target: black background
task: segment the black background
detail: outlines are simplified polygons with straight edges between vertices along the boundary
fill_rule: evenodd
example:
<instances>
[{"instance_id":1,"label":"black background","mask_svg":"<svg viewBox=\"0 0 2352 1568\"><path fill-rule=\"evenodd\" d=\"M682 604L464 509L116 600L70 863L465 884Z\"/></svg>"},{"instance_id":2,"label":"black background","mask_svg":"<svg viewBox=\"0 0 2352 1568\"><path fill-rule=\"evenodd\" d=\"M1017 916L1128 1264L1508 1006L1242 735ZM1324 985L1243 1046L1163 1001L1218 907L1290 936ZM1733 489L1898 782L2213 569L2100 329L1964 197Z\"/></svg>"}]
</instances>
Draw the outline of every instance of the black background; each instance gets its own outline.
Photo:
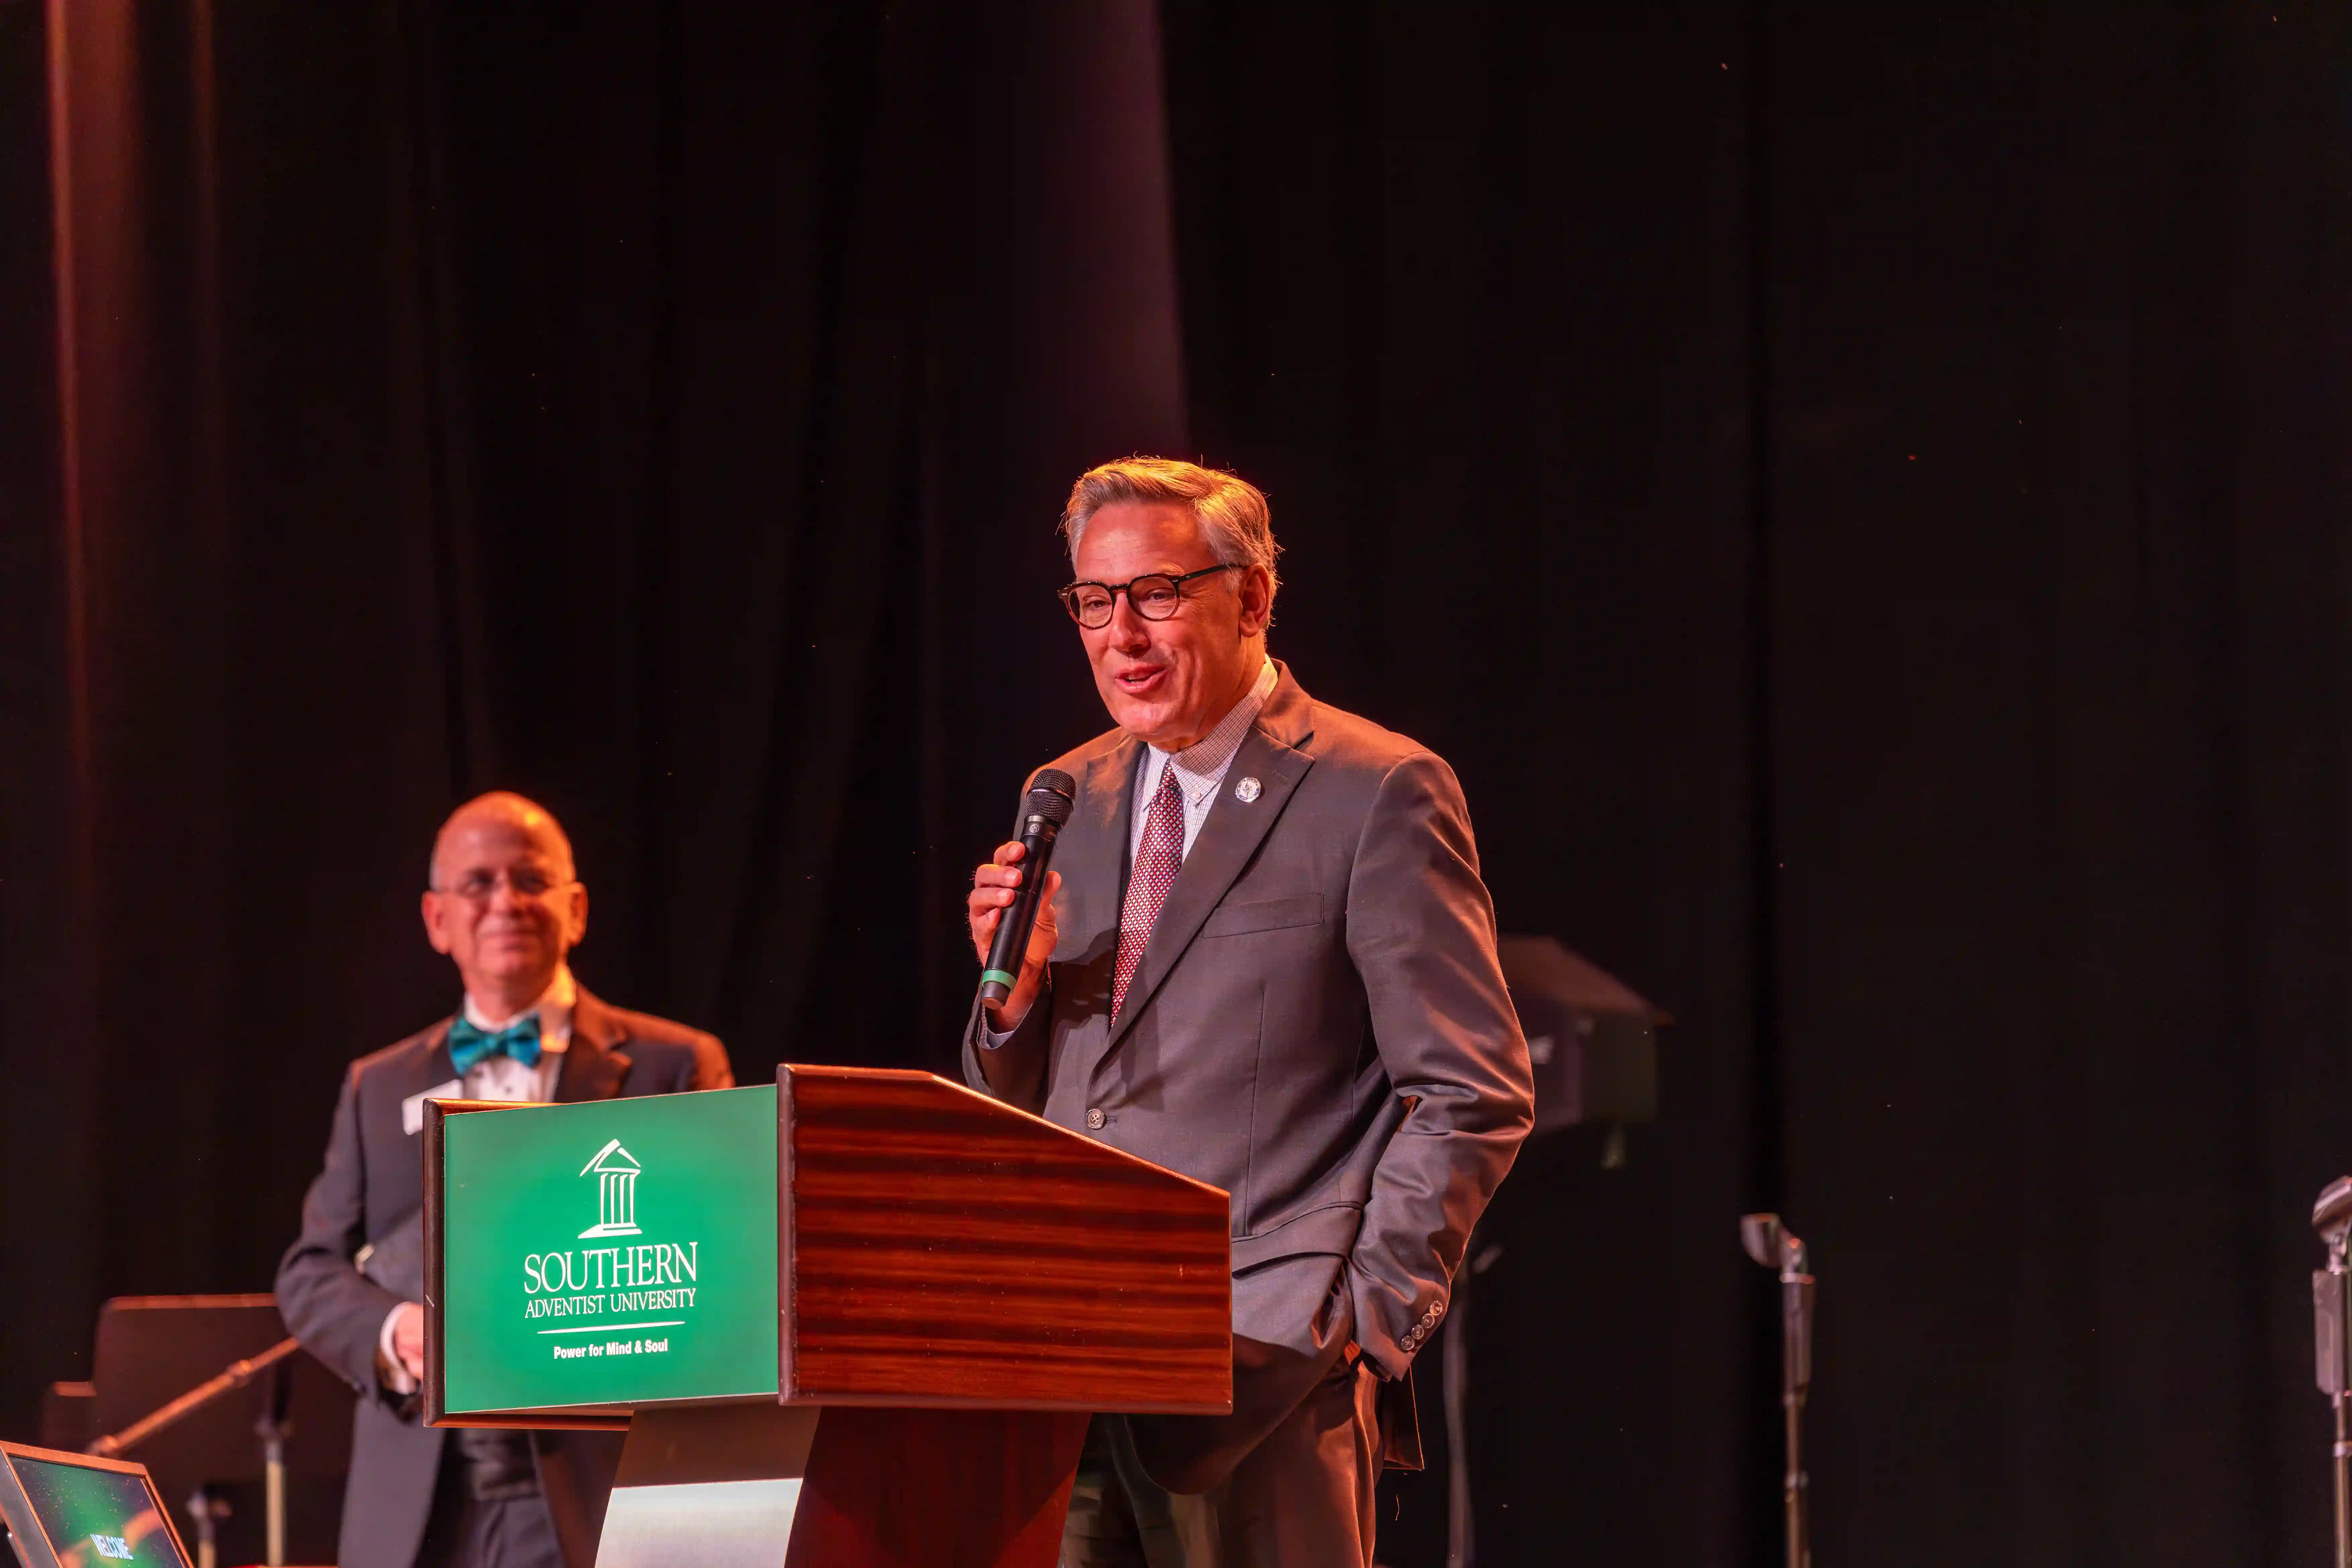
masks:
<instances>
[{"instance_id":1,"label":"black background","mask_svg":"<svg viewBox=\"0 0 2352 1568\"><path fill-rule=\"evenodd\" d=\"M412 912L433 826L467 794L518 787L565 819L595 902L581 976L613 999L719 1029L747 1081L787 1059L942 1066L972 978L958 895L1030 766L1102 723L1066 622L1051 521L1079 468L1130 448L1198 455L1263 484L1288 552L1273 645L1311 691L1419 737L1462 773L1505 930L1555 933L1668 1008L1663 1118L1610 1173L1582 1133L1530 1148L1488 1221L1472 1396L1483 1561L1770 1562L1778 1479L1768 1279L1737 1251L1738 1213L1777 1206L1811 1242L1822 1288L1812 1468L1822 1562L2289 1563L2326 1551L2326 1406L2310 1386L2306 1205L2352 1158L2342 1065L2352 973L2352 845L2345 833L2352 477L2352 22L2314 5L2012 5L1101 4L405 7L0 0L0 1429L28 1436L40 1384L80 1373L103 1295L265 1287L318 1157L341 1065L450 1009L455 987ZM1401 1488L1384 1557L1440 1563L1436 1476Z\"/></svg>"}]
</instances>

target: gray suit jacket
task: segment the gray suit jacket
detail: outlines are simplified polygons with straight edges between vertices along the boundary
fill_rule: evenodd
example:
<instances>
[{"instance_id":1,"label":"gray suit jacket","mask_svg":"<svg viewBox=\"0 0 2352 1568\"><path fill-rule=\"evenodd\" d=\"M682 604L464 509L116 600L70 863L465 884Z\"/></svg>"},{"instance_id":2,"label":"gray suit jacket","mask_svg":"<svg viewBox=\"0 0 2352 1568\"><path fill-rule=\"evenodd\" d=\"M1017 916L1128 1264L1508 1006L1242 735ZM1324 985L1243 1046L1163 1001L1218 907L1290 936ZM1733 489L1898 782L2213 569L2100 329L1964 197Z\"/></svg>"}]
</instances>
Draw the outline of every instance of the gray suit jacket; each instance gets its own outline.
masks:
<instances>
[{"instance_id":1,"label":"gray suit jacket","mask_svg":"<svg viewBox=\"0 0 2352 1568\"><path fill-rule=\"evenodd\" d=\"M1108 1013L1140 742L1115 731L1055 761L1079 785L1051 864L1063 877L1050 990L1006 1041L990 1051L977 1005L965 1037L965 1072L974 1087L1088 1136L1224 1189L1231 1194L1237 1405L1244 1401L1244 1340L1322 1359L1351 1336L1388 1378L1401 1378L1440 1320L1469 1233L1533 1122L1528 1053L1496 959L1495 921L1459 784L1443 760L1402 736L1309 699L1285 667L1239 752L1165 901L1115 1026ZM1256 799L1235 793L1244 779L1257 780Z\"/></svg>"},{"instance_id":2,"label":"gray suit jacket","mask_svg":"<svg viewBox=\"0 0 2352 1568\"><path fill-rule=\"evenodd\" d=\"M305 1198L300 1236L281 1261L275 1290L285 1322L304 1346L359 1391L339 1558L344 1568L409 1568L428 1519L446 1430L420 1426L377 1379L375 1352L383 1319L403 1298L362 1275L352 1263L362 1244L396 1233L423 1203L422 1138L404 1131L403 1100L457 1078L446 1040L452 1019L448 1018L351 1065L336 1106L323 1168ZM727 1087L733 1081L723 1047L711 1035L604 1004L583 988L554 1098L560 1102ZM568 1568L591 1568L618 1455L619 1440L607 1433L552 1432L533 1434L542 1488Z\"/></svg>"}]
</instances>

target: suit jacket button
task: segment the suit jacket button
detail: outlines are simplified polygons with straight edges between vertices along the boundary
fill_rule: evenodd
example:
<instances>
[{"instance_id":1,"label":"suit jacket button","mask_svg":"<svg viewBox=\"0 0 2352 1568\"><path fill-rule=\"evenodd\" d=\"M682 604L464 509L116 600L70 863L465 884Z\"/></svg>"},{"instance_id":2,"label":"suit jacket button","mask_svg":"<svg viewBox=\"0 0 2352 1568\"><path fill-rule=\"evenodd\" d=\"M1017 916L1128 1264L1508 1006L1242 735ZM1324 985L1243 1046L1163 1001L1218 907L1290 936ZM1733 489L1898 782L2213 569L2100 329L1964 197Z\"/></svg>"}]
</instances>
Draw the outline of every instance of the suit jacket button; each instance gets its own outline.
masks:
<instances>
[{"instance_id":1,"label":"suit jacket button","mask_svg":"<svg viewBox=\"0 0 2352 1568\"><path fill-rule=\"evenodd\" d=\"M1097 1107L1087 1110L1086 1117L1087 1126L1091 1130L1100 1130L1106 1125L1106 1117L1104 1111Z\"/></svg>"}]
</instances>

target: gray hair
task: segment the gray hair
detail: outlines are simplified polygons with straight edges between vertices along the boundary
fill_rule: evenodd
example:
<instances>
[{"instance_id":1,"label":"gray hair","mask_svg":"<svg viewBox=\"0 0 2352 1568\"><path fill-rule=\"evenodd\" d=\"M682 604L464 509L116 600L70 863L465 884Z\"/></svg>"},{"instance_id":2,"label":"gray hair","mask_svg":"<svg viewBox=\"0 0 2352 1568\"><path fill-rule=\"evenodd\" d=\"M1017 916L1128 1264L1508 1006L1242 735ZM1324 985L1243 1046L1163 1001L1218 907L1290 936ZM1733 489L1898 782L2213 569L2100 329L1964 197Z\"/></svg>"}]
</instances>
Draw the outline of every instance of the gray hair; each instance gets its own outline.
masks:
<instances>
[{"instance_id":1,"label":"gray hair","mask_svg":"<svg viewBox=\"0 0 2352 1568\"><path fill-rule=\"evenodd\" d=\"M1136 456L1098 466L1084 474L1074 484L1060 523L1073 562L1091 517L1105 506L1123 502L1174 502L1189 507L1204 539L1221 563L1265 568L1271 584L1278 585L1276 560L1280 549L1272 536L1267 500L1257 488L1232 473L1171 458Z\"/></svg>"}]
</instances>

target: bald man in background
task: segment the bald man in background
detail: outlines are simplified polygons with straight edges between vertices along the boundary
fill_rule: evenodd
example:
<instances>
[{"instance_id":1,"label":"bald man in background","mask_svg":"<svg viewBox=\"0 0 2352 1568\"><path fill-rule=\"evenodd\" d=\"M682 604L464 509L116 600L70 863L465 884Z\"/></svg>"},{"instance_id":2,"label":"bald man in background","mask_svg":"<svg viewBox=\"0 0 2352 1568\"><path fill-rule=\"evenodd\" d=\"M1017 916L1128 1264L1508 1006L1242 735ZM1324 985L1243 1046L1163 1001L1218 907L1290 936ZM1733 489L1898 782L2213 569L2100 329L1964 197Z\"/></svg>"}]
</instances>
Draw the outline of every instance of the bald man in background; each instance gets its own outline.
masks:
<instances>
[{"instance_id":1,"label":"bald man in background","mask_svg":"<svg viewBox=\"0 0 2352 1568\"><path fill-rule=\"evenodd\" d=\"M303 1345L360 1392L341 1527L341 1568L591 1568L620 1447L616 1434L424 1428L416 1394L424 1361L421 1274L422 1121L427 1098L558 1103L732 1086L723 1046L710 1034L606 1005L575 984L566 957L585 934L588 905L568 840L551 815L520 795L496 792L466 803L436 837L422 911L427 941L454 963L465 990L458 1013L351 1065L336 1107L323 1168L305 1200L300 1236L280 1264L276 1292L286 1322Z\"/></svg>"}]
</instances>

